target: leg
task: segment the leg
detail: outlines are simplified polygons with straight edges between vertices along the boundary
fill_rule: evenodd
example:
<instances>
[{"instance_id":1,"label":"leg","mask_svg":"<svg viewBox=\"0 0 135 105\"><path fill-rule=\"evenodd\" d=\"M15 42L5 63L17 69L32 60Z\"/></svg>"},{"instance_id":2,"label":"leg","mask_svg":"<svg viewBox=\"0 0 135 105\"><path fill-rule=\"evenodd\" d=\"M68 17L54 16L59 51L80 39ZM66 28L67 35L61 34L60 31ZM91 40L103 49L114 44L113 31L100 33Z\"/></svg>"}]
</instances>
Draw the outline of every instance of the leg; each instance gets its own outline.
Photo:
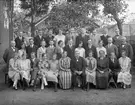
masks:
<instances>
[{"instance_id":1,"label":"leg","mask_svg":"<svg viewBox=\"0 0 135 105\"><path fill-rule=\"evenodd\" d=\"M82 80L82 89L86 89L86 74L84 73L81 74Z\"/></svg>"},{"instance_id":2,"label":"leg","mask_svg":"<svg viewBox=\"0 0 135 105\"><path fill-rule=\"evenodd\" d=\"M55 87L54 91L57 92L58 91L57 87L57 83L55 81L54 83Z\"/></svg>"},{"instance_id":3,"label":"leg","mask_svg":"<svg viewBox=\"0 0 135 105\"><path fill-rule=\"evenodd\" d=\"M73 91L75 89L76 83L76 73L72 73L72 85Z\"/></svg>"}]
</instances>

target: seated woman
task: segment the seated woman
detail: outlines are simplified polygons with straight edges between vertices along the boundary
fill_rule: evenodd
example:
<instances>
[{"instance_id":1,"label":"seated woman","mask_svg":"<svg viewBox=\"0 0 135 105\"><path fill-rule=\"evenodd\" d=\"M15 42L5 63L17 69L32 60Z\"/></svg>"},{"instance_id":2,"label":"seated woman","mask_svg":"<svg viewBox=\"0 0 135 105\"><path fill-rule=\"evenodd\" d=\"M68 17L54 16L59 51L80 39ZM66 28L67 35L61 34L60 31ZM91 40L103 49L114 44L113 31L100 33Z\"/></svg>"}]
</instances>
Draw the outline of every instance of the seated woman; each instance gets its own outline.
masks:
<instances>
[{"instance_id":1,"label":"seated woman","mask_svg":"<svg viewBox=\"0 0 135 105\"><path fill-rule=\"evenodd\" d=\"M68 56L67 58L67 53L68 52L64 51L62 57L59 61L59 71L60 69L59 73L59 77L60 81L59 79L60 84L59 82L61 88L63 89L67 89L71 88L71 84L72 84L71 80L72 74L70 68L70 62L71 60Z\"/></svg>"},{"instance_id":2,"label":"seated woman","mask_svg":"<svg viewBox=\"0 0 135 105\"><path fill-rule=\"evenodd\" d=\"M49 63L47 59L47 56L44 52L42 55L42 59L39 63L39 74L41 75L42 81L41 88L43 91L44 87L44 86L48 85L46 78L47 78L47 74L49 67Z\"/></svg>"},{"instance_id":3,"label":"seated woman","mask_svg":"<svg viewBox=\"0 0 135 105\"><path fill-rule=\"evenodd\" d=\"M15 54L14 58L11 58L9 62L9 68L8 75L10 79L15 83L13 83L13 87L16 91L17 89L17 84L19 79L20 81L20 72L18 68L18 53L15 53Z\"/></svg>"},{"instance_id":4,"label":"seated woman","mask_svg":"<svg viewBox=\"0 0 135 105\"><path fill-rule=\"evenodd\" d=\"M100 50L99 53L99 58L97 60L97 64L96 79L96 87L100 89L106 89L108 87L108 83L109 71L109 61L107 57L105 56L105 52L102 50Z\"/></svg>"},{"instance_id":5,"label":"seated woman","mask_svg":"<svg viewBox=\"0 0 135 105\"><path fill-rule=\"evenodd\" d=\"M120 68L119 61L118 61L114 52L113 51L110 55L109 60L109 69L111 70L110 75L110 79L112 76L116 84L117 82L117 77L120 70Z\"/></svg>"},{"instance_id":6,"label":"seated woman","mask_svg":"<svg viewBox=\"0 0 135 105\"><path fill-rule=\"evenodd\" d=\"M21 76L21 77L23 81L23 90L25 90L25 83L28 87L29 86L30 78L30 72L31 68L30 61L29 59L26 59L26 55L25 51L22 55L22 59L18 60L18 64Z\"/></svg>"},{"instance_id":7,"label":"seated woman","mask_svg":"<svg viewBox=\"0 0 135 105\"><path fill-rule=\"evenodd\" d=\"M58 77L57 79L58 76L59 66L58 68L59 64L58 66L58 60L56 60L57 56L55 53L52 58L53 59L49 61L49 71L47 73L47 77L46 75L47 81L51 81L54 82L55 86L55 93L57 90Z\"/></svg>"},{"instance_id":8,"label":"seated woman","mask_svg":"<svg viewBox=\"0 0 135 105\"><path fill-rule=\"evenodd\" d=\"M122 57L119 58L119 62L120 66L121 69L119 75L118 73L118 78L117 82L120 83L124 84L121 86L124 88L126 88L127 86L131 86L132 75L130 74L131 64L131 59L130 58L126 56L126 51L122 51Z\"/></svg>"},{"instance_id":9,"label":"seated woman","mask_svg":"<svg viewBox=\"0 0 135 105\"><path fill-rule=\"evenodd\" d=\"M94 83L92 84L96 85L96 76L97 62L96 60L93 56L93 52L91 51L90 50L89 55L86 59L86 65L87 63L86 72L86 81L88 88L89 86L88 87L89 83Z\"/></svg>"}]
</instances>

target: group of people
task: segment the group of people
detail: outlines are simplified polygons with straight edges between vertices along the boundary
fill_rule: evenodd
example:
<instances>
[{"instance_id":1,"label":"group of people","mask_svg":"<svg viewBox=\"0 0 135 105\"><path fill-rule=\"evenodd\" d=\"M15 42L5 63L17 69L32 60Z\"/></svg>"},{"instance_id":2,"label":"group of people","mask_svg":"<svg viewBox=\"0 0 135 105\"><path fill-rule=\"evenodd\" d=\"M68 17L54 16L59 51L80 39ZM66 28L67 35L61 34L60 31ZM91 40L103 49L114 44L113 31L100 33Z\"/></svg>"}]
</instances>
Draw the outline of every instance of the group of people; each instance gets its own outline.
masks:
<instances>
[{"instance_id":1,"label":"group of people","mask_svg":"<svg viewBox=\"0 0 135 105\"><path fill-rule=\"evenodd\" d=\"M110 78L113 78L115 83L120 85L123 89L131 86L132 75L131 75L130 71L133 54L133 50L131 45L126 41L126 37L121 37L120 40L118 34L116 39L106 35L101 36L101 38L98 42L98 46L95 46L92 38L92 34L90 35L86 35L86 29L82 28L79 35L75 35L74 29L69 30L68 36L63 35L61 29L58 35L53 36L52 30L49 31L49 35L44 38L42 34L42 30L39 30L38 35L29 39L29 45L26 46L26 44L24 41L23 34L21 31L19 36L14 40L16 41L11 41L11 46L7 49L5 51L3 58L7 65L7 70L8 76L13 82L13 88L18 90L17 86L18 82L22 81L24 90L28 86L32 86L34 91L36 90L37 81L41 79L41 89L44 89L45 86L47 86L49 81L53 82L55 86L55 91L57 91L57 87L58 83L61 89L68 89L72 88L74 90L76 86L80 87L85 90L89 88L91 82L95 87L100 89L104 89L108 88L108 85ZM115 44L119 39L121 42L119 45Z\"/></svg>"}]
</instances>

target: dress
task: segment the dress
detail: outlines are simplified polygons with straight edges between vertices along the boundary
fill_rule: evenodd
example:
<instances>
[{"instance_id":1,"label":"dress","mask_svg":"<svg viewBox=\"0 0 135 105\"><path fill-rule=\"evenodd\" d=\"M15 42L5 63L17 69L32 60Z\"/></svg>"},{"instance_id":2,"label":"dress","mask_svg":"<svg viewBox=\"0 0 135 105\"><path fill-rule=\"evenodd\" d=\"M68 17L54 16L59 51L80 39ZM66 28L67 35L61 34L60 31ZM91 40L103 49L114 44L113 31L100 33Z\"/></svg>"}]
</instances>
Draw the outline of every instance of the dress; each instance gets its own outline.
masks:
<instances>
[{"instance_id":1,"label":"dress","mask_svg":"<svg viewBox=\"0 0 135 105\"><path fill-rule=\"evenodd\" d=\"M31 79L30 74L30 70L31 68L30 61L31 60L27 59L24 60L21 59L19 60L18 61L19 70L21 71L21 77L27 79L25 80L30 81L30 77Z\"/></svg>"},{"instance_id":2,"label":"dress","mask_svg":"<svg viewBox=\"0 0 135 105\"><path fill-rule=\"evenodd\" d=\"M95 86L96 84L96 73L97 63L96 59L92 57L93 58L88 58L90 57L86 58L87 65L86 70L86 82L89 82L94 84Z\"/></svg>"},{"instance_id":3,"label":"dress","mask_svg":"<svg viewBox=\"0 0 135 105\"><path fill-rule=\"evenodd\" d=\"M132 76L130 73L130 69L129 64L131 63L131 59L129 57L123 58L121 57L119 60L120 65L121 69L121 71L118 75L118 79L117 82L122 82L127 85L130 85L131 84Z\"/></svg>"},{"instance_id":4,"label":"dress","mask_svg":"<svg viewBox=\"0 0 135 105\"><path fill-rule=\"evenodd\" d=\"M15 61L12 57L12 59L10 59L9 64L9 68L8 75L10 79L11 77L12 81L14 81L20 79L20 75L19 72L16 71L19 71L18 66L18 60Z\"/></svg>"},{"instance_id":5,"label":"dress","mask_svg":"<svg viewBox=\"0 0 135 105\"><path fill-rule=\"evenodd\" d=\"M37 59L42 59L42 54L45 53L46 53L46 47L42 48L44 47L40 47L39 49L38 47L37 54Z\"/></svg>"},{"instance_id":6,"label":"dress","mask_svg":"<svg viewBox=\"0 0 135 105\"><path fill-rule=\"evenodd\" d=\"M59 76L60 82L59 80L60 86L60 87L64 89L68 89L71 88L71 83L72 85L71 78L72 76L70 68L70 58L68 57L64 58L61 58L59 61L59 68L60 66Z\"/></svg>"},{"instance_id":7,"label":"dress","mask_svg":"<svg viewBox=\"0 0 135 105\"><path fill-rule=\"evenodd\" d=\"M54 61L50 61L49 63L50 67L50 69L47 73L47 77L46 75L47 81L50 81L58 83L58 77L57 79L58 75L58 60Z\"/></svg>"},{"instance_id":8,"label":"dress","mask_svg":"<svg viewBox=\"0 0 135 105\"><path fill-rule=\"evenodd\" d=\"M78 51L80 53L80 57L84 57L85 59L85 49L83 48L76 48L75 51Z\"/></svg>"},{"instance_id":9,"label":"dress","mask_svg":"<svg viewBox=\"0 0 135 105\"><path fill-rule=\"evenodd\" d=\"M102 59L99 58L97 61L97 65L96 78L96 87L102 89L104 89L108 87L108 83L109 73L109 62L108 58L105 57Z\"/></svg>"}]
</instances>

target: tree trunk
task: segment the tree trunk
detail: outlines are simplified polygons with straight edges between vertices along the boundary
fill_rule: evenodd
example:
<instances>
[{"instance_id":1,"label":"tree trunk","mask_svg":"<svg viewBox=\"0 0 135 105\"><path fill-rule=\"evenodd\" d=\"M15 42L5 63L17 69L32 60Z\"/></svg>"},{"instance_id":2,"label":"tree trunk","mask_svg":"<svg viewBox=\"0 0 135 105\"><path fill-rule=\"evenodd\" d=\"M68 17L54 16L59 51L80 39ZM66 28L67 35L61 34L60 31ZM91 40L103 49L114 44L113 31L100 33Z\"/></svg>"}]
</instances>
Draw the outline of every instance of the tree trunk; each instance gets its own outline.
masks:
<instances>
[{"instance_id":1,"label":"tree trunk","mask_svg":"<svg viewBox=\"0 0 135 105\"><path fill-rule=\"evenodd\" d=\"M31 14L32 12L31 17L31 36L34 37L35 35L35 29L34 18L34 14L35 14L34 10L35 6L34 8L35 4L35 0L31 0Z\"/></svg>"}]
</instances>

